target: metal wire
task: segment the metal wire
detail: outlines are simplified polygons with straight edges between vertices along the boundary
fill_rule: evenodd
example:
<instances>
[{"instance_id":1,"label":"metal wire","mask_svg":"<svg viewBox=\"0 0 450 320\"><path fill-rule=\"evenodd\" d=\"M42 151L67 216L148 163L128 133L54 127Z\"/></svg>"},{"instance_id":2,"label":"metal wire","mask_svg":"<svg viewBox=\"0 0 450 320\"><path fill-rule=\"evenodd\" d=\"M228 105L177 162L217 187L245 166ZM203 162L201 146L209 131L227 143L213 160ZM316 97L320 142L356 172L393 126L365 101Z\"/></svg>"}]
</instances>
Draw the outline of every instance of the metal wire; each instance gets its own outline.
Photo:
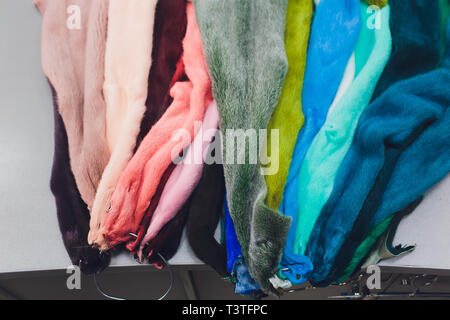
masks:
<instances>
[{"instance_id":1,"label":"metal wire","mask_svg":"<svg viewBox=\"0 0 450 320\"><path fill-rule=\"evenodd\" d=\"M158 254L158 255L164 263L168 270L170 279L170 284L168 288L164 294L159 298L156 300L162 300L167 297L167 296L171 291L173 287L174 281L173 272L167 260L159 253ZM110 295L103 291L101 287L98 282L97 275L98 274L94 274L94 281L97 291L105 297L112 300L121 301L128 300L125 298L117 297ZM137 238L137 234L130 233L130 235Z\"/></svg>"}]
</instances>

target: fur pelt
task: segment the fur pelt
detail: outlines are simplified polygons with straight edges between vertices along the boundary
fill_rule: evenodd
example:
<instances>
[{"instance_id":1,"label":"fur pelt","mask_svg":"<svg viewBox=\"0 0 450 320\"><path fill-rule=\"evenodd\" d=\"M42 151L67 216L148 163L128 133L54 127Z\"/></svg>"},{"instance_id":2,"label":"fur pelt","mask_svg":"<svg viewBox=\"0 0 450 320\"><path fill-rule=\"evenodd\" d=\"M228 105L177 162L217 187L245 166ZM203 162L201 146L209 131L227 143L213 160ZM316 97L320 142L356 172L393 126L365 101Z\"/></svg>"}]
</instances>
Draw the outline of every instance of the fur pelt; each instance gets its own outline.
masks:
<instances>
[{"instance_id":1,"label":"fur pelt","mask_svg":"<svg viewBox=\"0 0 450 320\"><path fill-rule=\"evenodd\" d=\"M191 203L191 197L184 204L178 212L175 217L162 227L157 236L147 243L143 251L143 255L148 263L153 264L160 269L166 265L159 255L159 254L163 256L166 261L172 258L176 253L180 245L181 239L183 234L183 230L186 225L187 220Z\"/></svg>"},{"instance_id":2,"label":"fur pelt","mask_svg":"<svg viewBox=\"0 0 450 320\"><path fill-rule=\"evenodd\" d=\"M203 168L203 160L206 154L218 127L219 118L216 103L212 102L206 111L200 130L196 135L192 143L189 147L185 157L181 163L175 168L165 186L157 207L154 212L149 226L144 238L141 243L139 252L139 256L142 257L142 250L146 243L155 237L164 225L174 217L189 197L197 185L201 177Z\"/></svg>"},{"instance_id":3,"label":"fur pelt","mask_svg":"<svg viewBox=\"0 0 450 320\"><path fill-rule=\"evenodd\" d=\"M445 42L446 36L446 27L449 21L450 13L450 0L439 0L440 5L441 17L441 49L440 54L442 59L444 57L445 52L446 40Z\"/></svg>"},{"instance_id":4,"label":"fur pelt","mask_svg":"<svg viewBox=\"0 0 450 320\"><path fill-rule=\"evenodd\" d=\"M137 144L138 146L153 125L157 122L170 104L168 104L170 85L176 70L177 63L180 59L182 54L182 43L186 30L186 0L173 0L171 1L158 1L156 8L153 36L152 63L149 76L148 85L148 93L146 103L146 110L142 122Z\"/></svg>"},{"instance_id":5,"label":"fur pelt","mask_svg":"<svg viewBox=\"0 0 450 320\"><path fill-rule=\"evenodd\" d=\"M275 210L279 208L291 161L298 133L304 122L301 99L308 41L313 8L312 0L290 0L287 7L286 24L286 29L284 35L284 40L289 67L278 104L275 109L269 122L268 131L267 152L272 161L278 162L277 165L270 164L278 168L277 173L265 176L268 189L266 203L269 207ZM279 131L279 155L271 157L271 144L272 137L271 132L272 128Z\"/></svg>"},{"instance_id":6,"label":"fur pelt","mask_svg":"<svg viewBox=\"0 0 450 320\"><path fill-rule=\"evenodd\" d=\"M401 245L393 247L392 243L393 237L402 218L414 211L423 199L423 196L418 199L404 209L394 215L389 216L380 223L371 229L364 241L359 245L352 257L350 262L347 266L338 276L336 281L340 283L344 281L363 266L369 263L373 265L377 264L381 259L386 259L412 251L416 246L403 246Z\"/></svg>"},{"instance_id":7,"label":"fur pelt","mask_svg":"<svg viewBox=\"0 0 450 320\"><path fill-rule=\"evenodd\" d=\"M429 71L436 67L436 62L439 56L440 36L440 18L439 4L438 0L389 0L389 4L391 8L390 24L390 28L392 36L392 54L372 97L372 102L384 92L384 91L397 82Z\"/></svg>"},{"instance_id":8,"label":"fur pelt","mask_svg":"<svg viewBox=\"0 0 450 320\"><path fill-rule=\"evenodd\" d=\"M181 79L184 75L184 69L181 58L182 52L182 43L186 30L187 21L186 16L186 0L175 0L173 1L159 1L156 8L153 41L152 64L149 77L148 90L148 94L146 104L146 111L142 120L136 148L138 147L150 129L160 118L171 103L169 92L173 84ZM175 166L170 165L163 175L156 191L136 233L138 237L129 241L126 246L131 251L135 252L139 245L148 227L151 218L166 183Z\"/></svg>"},{"instance_id":9,"label":"fur pelt","mask_svg":"<svg viewBox=\"0 0 450 320\"><path fill-rule=\"evenodd\" d=\"M361 22L360 1L356 0L335 1L331 0L323 0L317 5L311 31L311 37L308 49L302 98L303 109L305 116L305 123L298 134L280 209L287 216L292 217L293 223L291 233L295 232L295 227L297 223L298 204L297 199L299 184L299 172L306 153L315 136L325 121L329 109L333 102L345 71L346 67L354 49L361 29ZM328 90L323 90L325 85Z\"/></svg>"},{"instance_id":10,"label":"fur pelt","mask_svg":"<svg viewBox=\"0 0 450 320\"><path fill-rule=\"evenodd\" d=\"M162 176L155 192L140 224L138 228L136 233L137 237L129 240L125 247L134 254L137 255L139 248L141 242L145 235L153 215L158 205L166 184L173 172L176 167L176 163L171 163Z\"/></svg>"},{"instance_id":11,"label":"fur pelt","mask_svg":"<svg viewBox=\"0 0 450 320\"><path fill-rule=\"evenodd\" d=\"M328 115L324 124L314 139L306 155L301 167L299 178L297 222L293 249L296 254L303 254L311 232L321 211L332 191L335 178L341 163L351 145L359 118L370 102L372 94L389 58L391 50L391 37L389 29L389 5L377 12L380 16L381 25L379 29L371 29L367 26L363 25L355 51L356 59L365 61L364 66L359 72L349 89L332 111ZM361 10L364 22L368 18L367 5L362 1Z\"/></svg>"},{"instance_id":12,"label":"fur pelt","mask_svg":"<svg viewBox=\"0 0 450 320\"><path fill-rule=\"evenodd\" d=\"M312 264L301 256L294 254L293 250L295 234L297 223L298 204L297 199L299 184L299 173L303 159L313 139L325 121L329 109L332 104L340 85L348 63L356 44L361 28L361 22L360 1L356 0L335 1L331 0L322 0L316 7L316 11L314 16L307 56L302 99L303 111L305 115L305 123L298 134L280 207L280 211L285 215L292 218L292 224L289 232L282 263L284 265L289 264L293 270L295 266L299 271L299 280L303 282ZM324 86L328 90L323 90Z\"/></svg>"},{"instance_id":13,"label":"fur pelt","mask_svg":"<svg viewBox=\"0 0 450 320\"><path fill-rule=\"evenodd\" d=\"M62 0L58 1L42 0L34 0L43 17L41 50L43 71L55 89L58 102L58 111L62 118L67 134L70 164L78 188L82 198L89 208L92 207L99 182L110 155L106 142L105 129L105 116L106 108L102 93L102 88L104 79L105 49L107 25L108 0L91 1L87 0ZM67 25L67 10L70 5L77 5L80 9L81 20L80 30L70 30Z\"/></svg>"},{"instance_id":14,"label":"fur pelt","mask_svg":"<svg viewBox=\"0 0 450 320\"><path fill-rule=\"evenodd\" d=\"M228 274L226 265L227 255L227 251L224 245L218 242L214 237L216 229L223 211L223 207L225 200L225 183L222 164L205 164L201 178L197 187L192 194L187 225L186 230L189 243L193 251L197 257L210 266L220 275L224 277Z\"/></svg>"},{"instance_id":15,"label":"fur pelt","mask_svg":"<svg viewBox=\"0 0 450 320\"><path fill-rule=\"evenodd\" d=\"M97 192L91 212L90 231L88 237L88 242L99 247L104 250L108 248L101 234L103 218L110 206L110 200L120 176L133 154L140 128L142 118L146 109L146 103L149 72L151 65L152 40L154 21L154 17L157 0L128 1L110 0L108 16L108 33L105 57L105 80L103 88L106 104L106 132L108 145L111 152L111 157L103 173Z\"/></svg>"},{"instance_id":16,"label":"fur pelt","mask_svg":"<svg viewBox=\"0 0 450 320\"><path fill-rule=\"evenodd\" d=\"M220 118L220 129L224 132L228 129L256 129L258 137L260 129L266 129L272 113L278 101L287 70L287 62L284 46L284 35L287 0L273 1L265 0L257 1L235 0L224 1L218 0L194 0L208 66L213 83L213 94L218 106ZM291 220L264 205L267 189L260 164L251 164L248 158L248 148L246 148L246 164L235 164L224 162L224 171L231 214L244 257L250 268L251 275L265 288L269 287L268 280L276 270L286 238ZM234 141L227 141L225 136L223 154L227 154L228 146L234 146Z\"/></svg>"},{"instance_id":17,"label":"fur pelt","mask_svg":"<svg viewBox=\"0 0 450 320\"><path fill-rule=\"evenodd\" d=\"M179 154L184 148L190 144L194 135L194 122L202 120L207 106L212 101L211 92L211 84L203 57L201 38L197 25L193 5L188 3L186 8L188 21L186 34L183 43L184 50L183 55L183 60L188 81L178 82L172 87L170 93L174 100L162 117L152 128L146 136L128 165L121 175L111 199L111 208L105 216L103 228L101 231L109 246L114 246L130 240L130 232L135 233L139 226L157 188L161 177L172 161L172 154ZM184 139L180 142L172 138L172 134L178 129L185 129L189 134L189 139ZM106 241L100 241L101 245L106 245Z\"/></svg>"},{"instance_id":18,"label":"fur pelt","mask_svg":"<svg viewBox=\"0 0 450 320\"><path fill-rule=\"evenodd\" d=\"M400 211L422 195L450 172L450 133L448 129L450 118L450 90L448 86L450 79L450 52L448 51L442 68L398 83L389 89L367 108L361 117L356 131L354 140L339 170L333 191L318 219L311 235L306 252L312 259L315 268L312 278L313 282L319 285L326 285L342 270L347 266L356 248L364 239L372 228L383 221L388 216ZM345 253L338 250L345 247Z\"/></svg>"},{"instance_id":19,"label":"fur pelt","mask_svg":"<svg viewBox=\"0 0 450 320\"><path fill-rule=\"evenodd\" d=\"M328 116L340 101L344 95L350 87L355 77L356 73L356 62L355 53L353 52L348 62L338 89L333 101L328 111L327 116L328 118Z\"/></svg>"},{"instance_id":20,"label":"fur pelt","mask_svg":"<svg viewBox=\"0 0 450 320\"><path fill-rule=\"evenodd\" d=\"M414 10L419 5L423 6L423 3L416 4L415 2L405 1L403 6L398 2L393 2L393 6L391 9L391 25L393 42L393 48L397 53L397 55L404 55L406 59L411 59L406 73L403 73L403 77L408 77L431 70L437 65L438 49L438 44L421 44L428 46L422 50L422 59L416 59L407 56L411 53L406 49L414 40L409 38L410 31L415 33L415 38L419 39L416 45L420 44L422 39L431 39L438 38L438 29L436 25L431 25L423 26L422 14ZM373 241L369 236L358 246L358 248L345 271L341 277L341 279L351 272L356 265L361 265L363 257L367 256L371 246L365 244ZM395 21L409 17L408 23L414 24L414 28L408 30L398 27L400 25L392 26L392 24L398 24L393 20L392 15L398 16ZM390 84L402 79L392 78L390 72L384 72L379 83L385 83L384 89L388 88ZM384 231L381 221L375 227L374 225L369 234L380 236ZM429 14L434 17L438 16L437 7L434 3L430 3L430 7L425 9L430 10ZM391 58L389 62L392 68L401 65L402 58L398 57L395 59ZM381 90L378 86L378 95ZM423 65L421 61L426 61ZM441 3L441 12L442 10L442 1ZM411 22L418 19L419 21ZM443 47L445 47L445 40L444 43Z\"/></svg>"},{"instance_id":21,"label":"fur pelt","mask_svg":"<svg viewBox=\"0 0 450 320\"><path fill-rule=\"evenodd\" d=\"M109 255L102 254L97 250L88 245L87 240L87 236L89 229L89 211L86 204L82 200L77 188L74 177L71 170L69 156L68 139L62 118L59 112L57 95L51 84L54 105L55 145L53 163L50 186L56 201L56 207L59 226L64 244L67 252L73 265L79 266L82 272L88 274L100 272L108 266L110 259Z\"/></svg>"}]
</instances>

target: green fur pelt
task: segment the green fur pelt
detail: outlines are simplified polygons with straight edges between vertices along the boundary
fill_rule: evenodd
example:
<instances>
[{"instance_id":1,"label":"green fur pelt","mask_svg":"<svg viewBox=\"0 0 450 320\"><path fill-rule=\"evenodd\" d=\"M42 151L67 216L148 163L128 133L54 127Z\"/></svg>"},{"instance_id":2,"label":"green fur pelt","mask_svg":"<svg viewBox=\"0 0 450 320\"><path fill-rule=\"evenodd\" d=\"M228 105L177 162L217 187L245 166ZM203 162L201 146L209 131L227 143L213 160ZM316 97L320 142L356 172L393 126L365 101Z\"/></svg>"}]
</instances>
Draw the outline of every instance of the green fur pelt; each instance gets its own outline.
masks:
<instances>
[{"instance_id":1,"label":"green fur pelt","mask_svg":"<svg viewBox=\"0 0 450 320\"><path fill-rule=\"evenodd\" d=\"M251 276L260 283L263 290L270 287L268 280L276 271L284 247L290 224L290 219L267 207L264 203L267 191L264 177L261 173L261 163L251 164L249 160L249 149L245 150L246 158L245 164L227 163L227 150L235 144L226 135L226 129L255 129L259 138L259 129L266 129L270 118L278 102L287 70L287 60L284 45L284 36L287 0L194 0L197 18L202 37L204 51L213 85L213 93L219 109L220 125L223 135L224 169L230 212L244 257L249 266Z\"/></svg>"}]
</instances>

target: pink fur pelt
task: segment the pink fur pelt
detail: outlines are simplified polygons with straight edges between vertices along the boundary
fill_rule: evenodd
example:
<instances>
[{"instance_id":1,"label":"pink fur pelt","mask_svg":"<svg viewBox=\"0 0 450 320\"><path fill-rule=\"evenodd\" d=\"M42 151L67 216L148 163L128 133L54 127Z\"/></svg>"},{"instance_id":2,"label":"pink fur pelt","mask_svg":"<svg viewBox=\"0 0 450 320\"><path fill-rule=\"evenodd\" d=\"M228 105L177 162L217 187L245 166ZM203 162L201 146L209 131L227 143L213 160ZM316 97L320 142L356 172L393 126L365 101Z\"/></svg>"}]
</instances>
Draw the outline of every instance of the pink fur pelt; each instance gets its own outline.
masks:
<instances>
[{"instance_id":1,"label":"pink fur pelt","mask_svg":"<svg viewBox=\"0 0 450 320\"><path fill-rule=\"evenodd\" d=\"M60 113L67 131L70 163L78 189L84 202L91 208L101 176L110 156L106 141L105 130L105 103L102 93L104 78L105 49L107 26L108 0L93 1L89 0L34 0L43 17L42 28L42 47L41 51L43 71L55 89ZM76 21L79 17L80 25L74 23L73 28L69 28L68 23L72 17Z\"/></svg>"},{"instance_id":2,"label":"pink fur pelt","mask_svg":"<svg viewBox=\"0 0 450 320\"><path fill-rule=\"evenodd\" d=\"M167 222L174 218L179 210L187 200L197 185L201 177L203 168L204 160L211 142L214 137L219 124L219 118L217 106L214 101L207 109L200 131L196 135L193 142L189 148L183 161L175 168L166 184L145 236L141 243L139 251L139 256L142 261L142 251L145 245L155 237Z\"/></svg>"},{"instance_id":3,"label":"pink fur pelt","mask_svg":"<svg viewBox=\"0 0 450 320\"><path fill-rule=\"evenodd\" d=\"M104 238L96 238L96 244L106 249L131 239L130 232L135 233L139 226L159 183L160 179L172 160L172 155L178 155L187 146L191 143L195 134L194 122L202 120L207 106L212 101L211 90L211 84L203 54L201 38L192 3L188 3L186 8L188 21L186 33L183 43L183 60L185 67L185 72L189 81L175 83L170 93L174 100L160 120L154 125L142 142L133 158L121 176L111 200L111 208L104 218L103 231ZM172 138L172 134L178 129L183 129L191 136L187 139L177 140Z\"/></svg>"},{"instance_id":4,"label":"pink fur pelt","mask_svg":"<svg viewBox=\"0 0 450 320\"><path fill-rule=\"evenodd\" d=\"M106 133L108 145L111 152L111 157L105 169L98 188L91 213L90 230L87 241L91 244L101 244L102 235L100 231L103 218L110 205L110 200L120 176L133 155L143 116L146 110L146 101L148 89L148 82L152 51L154 19L157 0L110 0L108 16L108 35L106 44L105 65L105 80L103 88L106 104Z\"/></svg>"}]
</instances>

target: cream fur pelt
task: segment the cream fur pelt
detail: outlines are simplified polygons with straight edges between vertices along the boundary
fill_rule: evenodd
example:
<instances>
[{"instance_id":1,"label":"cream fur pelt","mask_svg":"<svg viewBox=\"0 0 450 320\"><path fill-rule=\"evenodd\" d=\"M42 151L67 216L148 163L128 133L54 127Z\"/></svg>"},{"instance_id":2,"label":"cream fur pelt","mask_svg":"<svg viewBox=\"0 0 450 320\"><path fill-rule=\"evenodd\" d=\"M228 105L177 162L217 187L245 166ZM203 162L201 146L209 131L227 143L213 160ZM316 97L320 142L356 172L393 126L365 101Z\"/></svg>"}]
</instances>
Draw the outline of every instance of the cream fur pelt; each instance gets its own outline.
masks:
<instances>
[{"instance_id":1,"label":"cream fur pelt","mask_svg":"<svg viewBox=\"0 0 450 320\"><path fill-rule=\"evenodd\" d=\"M111 158L103 174L96 196L91 214L90 232L88 238L89 244L103 245L103 237L99 231L103 218L110 206L110 200L120 175L132 157L136 144L136 139L139 133L141 121L145 112L148 87L148 78L151 65L151 57L153 41L153 29L157 0L110 0L108 19L108 35L106 45L105 72L105 82L103 87L106 103L106 131L108 144L111 151Z\"/></svg>"}]
</instances>

